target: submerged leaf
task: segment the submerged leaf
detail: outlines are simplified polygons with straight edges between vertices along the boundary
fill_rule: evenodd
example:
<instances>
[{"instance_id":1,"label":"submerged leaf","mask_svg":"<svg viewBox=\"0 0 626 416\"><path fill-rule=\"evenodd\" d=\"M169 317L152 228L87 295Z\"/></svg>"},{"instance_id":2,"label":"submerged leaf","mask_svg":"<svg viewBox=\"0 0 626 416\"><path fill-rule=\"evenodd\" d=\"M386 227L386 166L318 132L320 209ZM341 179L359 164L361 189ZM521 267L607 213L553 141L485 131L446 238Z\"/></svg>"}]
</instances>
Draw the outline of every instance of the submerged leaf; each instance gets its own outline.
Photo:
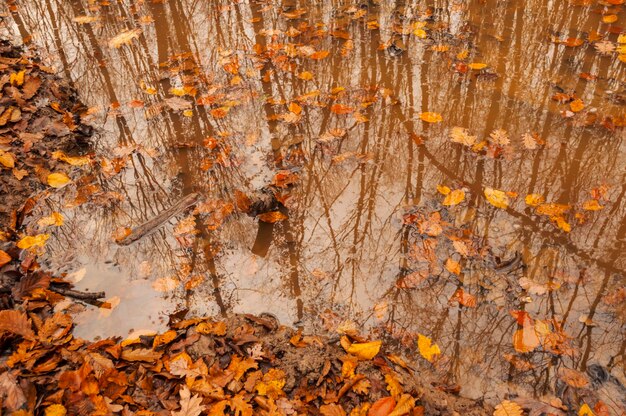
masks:
<instances>
[{"instance_id":1,"label":"submerged leaf","mask_svg":"<svg viewBox=\"0 0 626 416\"><path fill-rule=\"evenodd\" d=\"M440 355L441 351L437 344L433 344L431 339L421 334L418 334L418 339L417 343L419 351L423 358L424 358L430 362L433 362L435 356Z\"/></svg>"}]
</instances>

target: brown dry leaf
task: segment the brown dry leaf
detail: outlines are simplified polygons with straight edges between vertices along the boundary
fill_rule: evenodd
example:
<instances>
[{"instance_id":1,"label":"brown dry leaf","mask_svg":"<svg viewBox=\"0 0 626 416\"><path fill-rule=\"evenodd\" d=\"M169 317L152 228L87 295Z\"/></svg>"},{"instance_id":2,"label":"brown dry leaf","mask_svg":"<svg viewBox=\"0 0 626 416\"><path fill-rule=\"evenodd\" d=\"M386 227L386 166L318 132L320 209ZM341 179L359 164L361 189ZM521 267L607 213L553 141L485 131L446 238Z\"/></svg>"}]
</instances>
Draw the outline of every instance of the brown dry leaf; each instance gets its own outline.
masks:
<instances>
[{"instance_id":1,"label":"brown dry leaf","mask_svg":"<svg viewBox=\"0 0 626 416\"><path fill-rule=\"evenodd\" d=\"M589 384L589 380L587 376L583 373L576 370L566 368L562 368L558 370L558 375L560 379L570 386L576 388L580 388L585 387Z\"/></svg>"},{"instance_id":2,"label":"brown dry leaf","mask_svg":"<svg viewBox=\"0 0 626 416\"><path fill-rule=\"evenodd\" d=\"M492 205L498 208L504 209L508 208L509 203L509 199L506 193L503 191L487 187L484 191L484 194L488 202Z\"/></svg>"},{"instance_id":3,"label":"brown dry leaf","mask_svg":"<svg viewBox=\"0 0 626 416\"><path fill-rule=\"evenodd\" d=\"M70 182L70 178L64 173L50 173L47 177L47 181L48 185L54 188L61 188L65 186L66 184Z\"/></svg>"},{"instance_id":4,"label":"brown dry leaf","mask_svg":"<svg viewBox=\"0 0 626 416\"><path fill-rule=\"evenodd\" d=\"M31 340L35 339L35 334L31 328L31 324L26 314L17 310L2 310L0 313L0 332L4 331L21 336L26 339Z\"/></svg>"},{"instance_id":5,"label":"brown dry leaf","mask_svg":"<svg viewBox=\"0 0 626 416\"><path fill-rule=\"evenodd\" d=\"M121 358L126 361L156 362L162 355L162 352L156 351L150 348L139 348L135 349L125 349L122 351Z\"/></svg>"},{"instance_id":6,"label":"brown dry leaf","mask_svg":"<svg viewBox=\"0 0 626 416\"><path fill-rule=\"evenodd\" d=\"M368 412L367 416L388 416L393 410L396 406L396 400L392 397L383 397L375 402L371 407Z\"/></svg>"},{"instance_id":7,"label":"brown dry leaf","mask_svg":"<svg viewBox=\"0 0 626 416\"><path fill-rule=\"evenodd\" d=\"M10 412L14 412L26 403L26 397L21 387L19 386L17 377L9 371L0 374L0 402L2 402L3 408L7 409Z\"/></svg>"},{"instance_id":8,"label":"brown dry leaf","mask_svg":"<svg viewBox=\"0 0 626 416\"><path fill-rule=\"evenodd\" d=\"M379 352L382 345L382 341L372 341L374 342L360 343L354 343L349 345L345 350L349 353L354 355L360 359L365 360L369 360L375 357Z\"/></svg>"},{"instance_id":9,"label":"brown dry leaf","mask_svg":"<svg viewBox=\"0 0 626 416\"><path fill-rule=\"evenodd\" d=\"M134 39L138 38L142 31L141 29L135 29L131 30L125 30L120 33L111 39L109 40L108 44L110 48L118 48L125 44L130 44Z\"/></svg>"},{"instance_id":10,"label":"brown dry leaf","mask_svg":"<svg viewBox=\"0 0 626 416\"><path fill-rule=\"evenodd\" d=\"M0 250L0 267L4 266L12 260L11 256L4 251L2 250Z\"/></svg>"},{"instance_id":11,"label":"brown dry leaf","mask_svg":"<svg viewBox=\"0 0 626 416\"><path fill-rule=\"evenodd\" d=\"M271 212L263 213L258 215L257 217L260 221L268 223L274 223L282 221L288 218L287 216L279 211L273 211Z\"/></svg>"},{"instance_id":12,"label":"brown dry leaf","mask_svg":"<svg viewBox=\"0 0 626 416\"><path fill-rule=\"evenodd\" d=\"M516 402L505 400L496 406L494 411L493 416L523 416L523 410Z\"/></svg>"},{"instance_id":13,"label":"brown dry leaf","mask_svg":"<svg viewBox=\"0 0 626 416\"><path fill-rule=\"evenodd\" d=\"M443 121L443 120L442 116L438 113L432 112L421 112L419 116L421 120L422 120L429 123L438 123Z\"/></svg>"},{"instance_id":14,"label":"brown dry leaf","mask_svg":"<svg viewBox=\"0 0 626 416\"><path fill-rule=\"evenodd\" d=\"M465 194L464 190L460 189L456 189L447 194L446 197L442 203L445 206L451 206L456 205L462 202L465 198Z\"/></svg>"},{"instance_id":15,"label":"brown dry leaf","mask_svg":"<svg viewBox=\"0 0 626 416\"><path fill-rule=\"evenodd\" d=\"M431 339L421 334L418 334L418 339L417 343L419 351L423 358L424 358L430 362L432 362L436 356L441 354L441 351L437 344L433 344Z\"/></svg>"},{"instance_id":16,"label":"brown dry leaf","mask_svg":"<svg viewBox=\"0 0 626 416\"><path fill-rule=\"evenodd\" d=\"M172 416L198 416L204 411L205 407L202 403L202 398L197 394L191 396L191 392L185 384L179 392L180 396L180 410L171 412Z\"/></svg>"}]
</instances>

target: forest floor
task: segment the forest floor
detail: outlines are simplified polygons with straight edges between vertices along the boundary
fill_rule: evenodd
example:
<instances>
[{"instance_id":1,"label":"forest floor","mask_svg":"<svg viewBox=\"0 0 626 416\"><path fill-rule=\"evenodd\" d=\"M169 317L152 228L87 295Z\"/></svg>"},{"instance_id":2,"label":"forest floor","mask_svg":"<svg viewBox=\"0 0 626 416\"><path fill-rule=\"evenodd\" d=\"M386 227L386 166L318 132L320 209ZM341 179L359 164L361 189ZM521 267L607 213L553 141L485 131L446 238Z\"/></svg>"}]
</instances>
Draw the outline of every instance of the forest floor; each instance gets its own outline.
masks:
<instances>
[{"instance_id":1,"label":"forest floor","mask_svg":"<svg viewBox=\"0 0 626 416\"><path fill-rule=\"evenodd\" d=\"M170 330L162 334L123 340L115 338L91 342L74 337L72 308L77 301L105 309L111 306L99 300L103 293L90 294L73 290L60 274L42 272L37 258L48 236L44 229L63 220L54 216L38 222L38 230L24 228L23 223L33 206L76 178L76 166L89 164L89 140L93 129L82 121L88 110L81 104L75 91L30 53L5 42L0 42L0 186L3 198L0 216L0 413L16 415L41 414L50 415L139 415L170 414L175 415L224 414L421 415L480 415L494 412L488 405L458 397L458 386L440 385L394 353L392 345L366 339L354 329L346 328L334 337L309 335L281 325L273 316L234 315L220 321L210 317L188 318L181 314L170 317ZM521 414L521 406L513 401L504 401L498 408L499 414ZM554 414L563 414L555 404L543 403ZM435 354L437 346L423 345L424 352Z\"/></svg>"}]
</instances>

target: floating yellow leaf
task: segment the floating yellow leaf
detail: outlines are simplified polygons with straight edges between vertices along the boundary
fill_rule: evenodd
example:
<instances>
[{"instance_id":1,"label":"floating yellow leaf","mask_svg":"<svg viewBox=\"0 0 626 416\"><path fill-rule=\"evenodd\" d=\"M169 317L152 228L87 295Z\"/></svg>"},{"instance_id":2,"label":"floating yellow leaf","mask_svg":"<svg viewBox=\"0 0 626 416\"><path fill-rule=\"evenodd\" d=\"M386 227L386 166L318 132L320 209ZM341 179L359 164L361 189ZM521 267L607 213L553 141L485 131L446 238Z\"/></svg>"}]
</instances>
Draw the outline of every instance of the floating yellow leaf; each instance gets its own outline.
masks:
<instances>
[{"instance_id":1,"label":"floating yellow leaf","mask_svg":"<svg viewBox=\"0 0 626 416\"><path fill-rule=\"evenodd\" d=\"M99 20L99 17L95 16L88 16L85 15L81 16L76 16L76 17L72 19L75 23L82 24L86 24L95 22Z\"/></svg>"},{"instance_id":2,"label":"floating yellow leaf","mask_svg":"<svg viewBox=\"0 0 626 416\"><path fill-rule=\"evenodd\" d=\"M450 258L449 257L446 261L445 266L448 271L456 275L460 275L461 271L461 268L460 263Z\"/></svg>"},{"instance_id":3,"label":"floating yellow leaf","mask_svg":"<svg viewBox=\"0 0 626 416\"><path fill-rule=\"evenodd\" d=\"M493 416L523 416L523 410L517 403L507 400L505 400L496 406L494 411Z\"/></svg>"},{"instance_id":4,"label":"floating yellow leaf","mask_svg":"<svg viewBox=\"0 0 626 416\"><path fill-rule=\"evenodd\" d=\"M442 116L438 113L432 112L422 112L420 115L420 119L426 122L431 123L438 123L442 121L443 120Z\"/></svg>"},{"instance_id":5,"label":"floating yellow leaf","mask_svg":"<svg viewBox=\"0 0 626 416\"><path fill-rule=\"evenodd\" d=\"M442 204L445 206L451 206L456 205L462 202L465 198L465 192L461 189L456 189L447 194Z\"/></svg>"},{"instance_id":6,"label":"floating yellow leaf","mask_svg":"<svg viewBox=\"0 0 626 416\"><path fill-rule=\"evenodd\" d=\"M538 194L530 194L525 197L525 203L530 206L534 207L545 202L545 198L542 195Z\"/></svg>"},{"instance_id":7,"label":"floating yellow leaf","mask_svg":"<svg viewBox=\"0 0 626 416\"><path fill-rule=\"evenodd\" d=\"M498 208L505 209L509 206L509 199L505 192L503 191L487 187L484 191L484 194L488 202L492 205Z\"/></svg>"},{"instance_id":8,"label":"floating yellow leaf","mask_svg":"<svg viewBox=\"0 0 626 416\"><path fill-rule=\"evenodd\" d=\"M417 343L419 351L423 358L424 358L430 362L434 361L434 357L441 354L441 351L437 344L433 344L431 339L421 334L418 334L418 339Z\"/></svg>"},{"instance_id":9,"label":"floating yellow leaf","mask_svg":"<svg viewBox=\"0 0 626 416\"><path fill-rule=\"evenodd\" d=\"M582 111L585 107L584 103L581 99L577 99L571 102L570 103L570 108L572 112L578 112Z\"/></svg>"},{"instance_id":10,"label":"floating yellow leaf","mask_svg":"<svg viewBox=\"0 0 626 416\"><path fill-rule=\"evenodd\" d=\"M111 39L109 41L108 45L112 48L118 48L125 44L130 44L134 39L138 38L141 33L141 29L136 29L132 30L126 30L120 33Z\"/></svg>"},{"instance_id":11,"label":"floating yellow leaf","mask_svg":"<svg viewBox=\"0 0 626 416\"><path fill-rule=\"evenodd\" d=\"M581 416L594 416L594 414L591 408L585 403L583 403L578 412L578 415Z\"/></svg>"},{"instance_id":12,"label":"floating yellow leaf","mask_svg":"<svg viewBox=\"0 0 626 416\"><path fill-rule=\"evenodd\" d=\"M472 63L468 64L469 68L476 70L480 70L486 68L487 66L488 65L484 63L480 63L474 62L476 63Z\"/></svg>"},{"instance_id":13,"label":"floating yellow leaf","mask_svg":"<svg viewBox=\"0 0 626 416\"><path fill-rule=\"evenodd\" d=\"M40 227L44 227L52 225L61 226L64 222L63 216L58 212L54 212L49 215L50 216L44 217L42 218L37 221L37 223Z\"/></svg>"},{"instance_id":14,"label":"floating yellow leaf","mask_svg":"<svg viewBox=\"0 0 626 416\"><path fill-rule=\"evenodd\" d=\"M600 210L604 208L603 206L599 204L598 200L595 199L591 199L586 201L583 203L583 209L589 211L596 211Z\"/></svg>"},{"instance_id":15,"label":"floating yellow leaf","mask_svg":"<svg viewBox=\"0 0 626 416\"><path fill-rule=\"evenodd\" d=\"M299 73L298 78L299 78L303 80L312 80L314 77L313 73L306 71Z\"/></svg>"},{"instance_id":16,"label":"floating yellow leaf","mask_svg":"<svg viewBox=\"0 0 626 416\"><path fill-rule=\"evenodd\" d=\"M371 341L373 342L361 343L353 343L344 347L347 352L354 355L360 359L365 360L369 360L375 357L379 352L382 345L382 341Z\"/></svg>"},{"instance_id":17,"label":"floating yellow leaf","mask_svg":"<svg viewBox=\"0 0 626 416\"><path fill-rule=\"evenodd\" d=\"M553 203L549 203L547 204L540 204L536 209L537 214L541 215L554 216L558 216L563 214L569 210L569 205Z\"/></svg>"},{"instance_id":18,"label":"floating yellow leaf","mask_svg":"<svg viewBox=\"0 0 626 416\"><path fill-rule=\"evenodd\" d=\"M70 180L70 178L64 173L52 173L48 175L47 180L49 186L56 188L60 188L66 185Z\"/></svg>"},{"instance_id":19,"label":"floating yellow leaf","mask_svg":"<svg viewBox=\"0 0 626 416\"><path fill-rule=\"evenodd\" d=\"M17 247L22 249L26 249L37 246L40 247L44 246L49 237L49 234L39 234L34 236L25 236L17 243Z\"/></svg>"},{"instance_id":20,"label":"floating yellow leaf","mask_svg":"<svg viewBox=\"0 0 626 416\"><path fill-rule=\"evenodd\" d=\"M610 14L602 17L602 21L605 23L613 23L617 21L618 20L618 16L614 14Z\"/></svg>"},{"instance_id":21,"label":"floating yellow leaf","mask_svg":"<svg viewBox=\"0 0 626 416\"><path fill-rule=\"evenodd\" d=\"M450 194L451 190L450 188L444 185L437 185L437 191L443 195L447 195Z\"/></svg>"},{"instance_id":22,"label":"floating yellow leaf","mask_svg":"<svg viewBox=\"0 0 626 416\"><path fill-rule=\"evenodd\" d=\"M564 231L569 233L571 230L571 225L561 216L554 216L556 217L551 217L552 220L554 220L557 226Z\"/></svg>"}]
</instances>

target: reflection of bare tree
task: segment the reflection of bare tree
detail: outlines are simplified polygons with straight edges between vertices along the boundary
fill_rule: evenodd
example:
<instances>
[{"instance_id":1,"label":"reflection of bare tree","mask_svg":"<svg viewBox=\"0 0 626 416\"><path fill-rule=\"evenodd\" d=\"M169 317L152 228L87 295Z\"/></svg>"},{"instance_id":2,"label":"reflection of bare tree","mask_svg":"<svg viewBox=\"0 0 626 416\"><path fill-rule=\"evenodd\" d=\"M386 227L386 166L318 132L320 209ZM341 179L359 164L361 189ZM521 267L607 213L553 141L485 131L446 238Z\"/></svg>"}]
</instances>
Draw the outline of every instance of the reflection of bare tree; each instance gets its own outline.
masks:
<instances>
[{"instance_id":1,"label":"reflection of bare tree","mask_svg":"<svg viewBox=\"0 0 626 416\"><path fill-rule=\"evenodd\" d=\"M417 332L427 333L441 345L448 358L444 366L450 382L481 372L533 383L537 393L548 392L556 369L563 364L583 370L595 361L619 369L624 361L623 321L603 299L623 283L626 218L623 133L602 127L601 117L620 114L620 106L608 100L607 90L623 91L624 67L588 48L569 48L546 40L545 28L560 38L599 29L597 18L563 0L552 3L531 0L509 3L489 0L482 6L437 0L430 9L415 1L359 8L328 1L314 11L303 1L293 4L169 1L130 6L121 2L93 9L87 0L58 0L19 7L12 17L22 38L37 32L35 41L58 53L60 67L85 95L87 103L107 110L101 121L106 131L97 147L102 154L112 157L117 147L127 147L131 156L122 174L98 180L102 189L125 197L93 221L88 208L79 208L76 221L93 222L95 241L89 246L110 251L110 230L147 220L186 192L199 191L205 199L232 202L235 189L250 192L270 183L276 170L297 169L301 179L289 198L289 220L273 225L258 225L243 216L232 215L217 230L208 229L202 216L196 216L196 238L190 247L179 246L167 227L129 251L142 259L154 257L164 275L189 264L193 274L207 275L207 285L179 294L190 307L218 309L225 314L235 293L245 303L245 291L235 288L259 285L286 319L316 321L309 312L332 308L363 323L374 305L388 304L385 322L394 335L408 339ZM526 271L492 276L483 255L459 256L445 237L438 237L437 265L423 283L407 289L395 284L417 267L411 257L424 241L414 225L401 223L407 212L440 213L454 236L466 240L475 250L506 258L520 251L527 265ZM508 311L523 309L536 319L559 323L576 351L571 356L540 352L527 356L534 368L522 371L502 357L513 352L510 339L517 326ZM481 140L500 127L507 131L513 145L491 152L476 153L448 140L448 127L465 126ZM550 202L571 205L572 233L566 234L523 203L525 194L541 194ZM565 107L550 98L560 90L577 93L593 111L566 120L560 113ZM507 210L492 209L483 198L485 186L520 194ZM467 189L464 208L441 208L436 185ZM198 95L182 97L191 103L191 118L167 107L172 88L195 87ZM114 50L102 45L121 31L140 27L144 33L133 44ZM605 208L591 214L580 209L592 189L607 184ZM357 107L368 122L328 112L328 105L338 103ZM539 296L520 290L520 277L545 285L561 285ZM320 62L287 53L304 46L332 52ZM458 307L449 298L460 290L478 297L477 308ZM292 124L278 119L292 101L303 106L302 118ZM548 143L537 150L524 149L520 136L534 131ZM424 110L444 114L443 124L430 125L418 120ZM461 275L448 274L441 265L451 255L461 261ZM121 249L114 257L130 270L137 270L137 260ZM490 66L482 72L461 71L463 62L485 62ZM224 101L235 101L226 117L216 117L210 112ZM93 13L101 19L95 24L77 25L72 18ZM387 41L397 41L405 48L398 57L386 52ZM198 96L225 96L219 104L198 105ZM224 69L224 62L237 56L239 78ZM332 129L346 129L342 137L326 141L319 138ZM416 22L429 34L424 40L411 34ZM597 82L582 81L579 72L596 73ZM127 102L142 99L144 110L127 108ZM245 261L259 266L252 276L245 275ZM348 32L350 39L330 36L323 30ZM292 18L288 13L306 7L307 14ZM578 321L582 314L599 325L585 325ZM276 306L286 299L292 302L288 312ZM208 137L215 139L217 151L203 144ZM320 98L298 101L313 90ZM302 70L314 75L310 81L299 78ZM149 156L149 148L158 148L159 156ZM467 49L467 60L456 56ZM71 246L70 232L62 241ZM583 215L579 225L573 212ZM146 85L157 91L148 95Z\"/></svg>"}]
</instances>

